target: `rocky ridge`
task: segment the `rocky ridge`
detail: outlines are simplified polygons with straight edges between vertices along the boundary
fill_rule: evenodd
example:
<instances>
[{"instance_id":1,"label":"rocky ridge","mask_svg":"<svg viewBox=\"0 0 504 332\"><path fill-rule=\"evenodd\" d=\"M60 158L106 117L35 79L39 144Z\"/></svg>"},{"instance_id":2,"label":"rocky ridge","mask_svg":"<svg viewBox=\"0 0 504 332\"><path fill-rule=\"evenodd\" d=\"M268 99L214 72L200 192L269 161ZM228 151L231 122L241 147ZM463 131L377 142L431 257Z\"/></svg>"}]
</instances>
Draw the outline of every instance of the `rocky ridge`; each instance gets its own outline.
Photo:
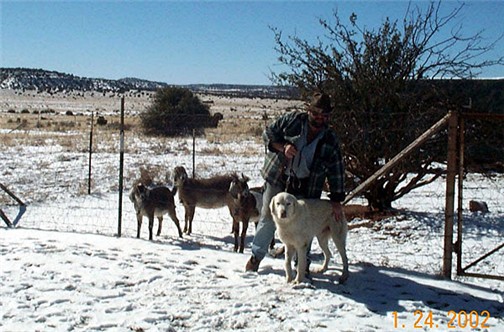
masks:
<instances>
[{"instance_id":1,"label":"rocky ridge","mask_svg":"<svg viewBox=\"0 0 504 332\"><path fill-rule=\"evenodd\" d=\"M154 91L158 89L170 86L177 86L189 88L193 92L200 93L224 95L239 97L289 98L296 95L296 90L291 87L282 87L262 85L207 84L175 85L171 85L167 83L151 81L130 77L116 80L100 78L93 78L81 77L70 74L41 69L19 68L0 68L0 89L5 89L27 91L54 93L76 92L123 93L130 91Z\"/></svg>"}]
</instances>

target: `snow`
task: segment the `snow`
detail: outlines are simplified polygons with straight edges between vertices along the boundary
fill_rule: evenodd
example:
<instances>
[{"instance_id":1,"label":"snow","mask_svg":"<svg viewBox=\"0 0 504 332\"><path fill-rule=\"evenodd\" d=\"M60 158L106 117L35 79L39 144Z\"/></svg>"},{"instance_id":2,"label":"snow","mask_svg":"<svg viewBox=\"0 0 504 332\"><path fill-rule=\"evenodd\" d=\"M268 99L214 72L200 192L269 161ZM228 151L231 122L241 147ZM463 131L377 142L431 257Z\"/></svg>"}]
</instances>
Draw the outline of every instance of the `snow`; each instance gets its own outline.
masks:
<instances>
[{"instance_id":1,"label":"snow","mask_svg":"<svg viewBox=\"0 0 504 332\"><path fill-rule=\"evenodd\" d=\"M395 203L401 214L376 222L358 219L351 221L347 244L351 275L344 285L337 284L342 265L333 245L334 256L326 274L313 274L313 284L290 285L285 282L282 258L266 257L257 273L244 271L254 231L253 226L249 227L245 254L234 253L229 213L224 209L209 210L197 209L192 234L179 238L171 220L166 216L161 236L148 241L147 220L143 224L141 238L136 238L136 223L133 207L126 195L139 166L167 164L167 169L179 164L191 169L190 158L184 151L192 143L181 140L163 142L166 153L153 153L159 144L150 139L133 138L127 141L125 191L123 195L122 234L118 237L118 199L117 177L110 175L110 169L116 171L118 155L104 151L95 155L93 193L77 195L87 160L86 154L61 151L54 144L49 147L54 154L41 155L42 147L16 146L2 150L2 177L20 177L15 190L29 199L27 209L15 228L0 227L0 330L7 331L305 331L416 331L415 322L425 331L469 331L462 309L477 323L477 331L502 331L504 327L504 283L498 280L455 276L450 281L439 277L442 264L444 233L444 184L441 180L415 191ZM489 204L490 214L477 214L464 210L464 254L470 262L501 244L504 235L503 176L495 176L492 180L472 175L465 179L466 194L464 208L474 191ZM217 172L245 170L253 185L261 184L262 147L250 141L245 143L218 143L219 148L226 151L238 151L236 155L204 156L204 164L197 164L202 176ZM500 250L474 267L471 271L504 276L504 252ZM320 264L323 257L315 241L313 249L314 264ZM10 205L2 208L11 218L17 215L17 207ZM215 149L215 145L200 138L197 146L210 149ZM183 220L183 209L177 202L177 216ZM458 314L450 329L451 310ZM456 253L452 265L455 271Z\"/></svg>"}]
</instances>

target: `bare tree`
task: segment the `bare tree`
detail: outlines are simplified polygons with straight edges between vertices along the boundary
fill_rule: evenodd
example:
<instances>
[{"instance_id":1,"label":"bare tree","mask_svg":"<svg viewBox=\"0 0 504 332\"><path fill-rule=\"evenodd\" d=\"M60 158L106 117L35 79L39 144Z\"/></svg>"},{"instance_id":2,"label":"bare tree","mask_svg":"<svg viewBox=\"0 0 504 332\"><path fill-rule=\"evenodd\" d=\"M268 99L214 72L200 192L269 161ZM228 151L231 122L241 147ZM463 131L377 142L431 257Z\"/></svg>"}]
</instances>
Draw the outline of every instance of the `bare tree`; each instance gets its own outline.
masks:
<instances>
[{"instance_id":1,"label":"bare tree","mask_svg":"<svg viewBox=\"0 0 504 332\"><path fill-rule=\"evenodd\" d=\"M504 57L492 60L482 60L503 37L499 35L494 42L484 43L482 31L470 36L463 36L461 26L454 22L464 5L462 4L445 16L440 14L441 2L429 2L424 12L418 7L408 7L402 22L386 19L376 31L360 27L355 13L350 16L348 24L343 24L335 10L333 24L325 20L319 20L325 34L312 43L295 36L284 38L280 30L273 28L280 63L288 66L288 71L272 74L272 80L277 84L297 86L303 96L307 96L314 90L321 90L330 94L335 102L333 118L333 124L341 139L346 159L347 170L357 182L365 180L383 164L392 158L449 110L459 108L461 99L453 100L442 88L442 79L468 79L478 76L484 67L504 65ZM414 189L433 181L441 175L442 171L435 162L444 162L446 141L439 136L432 139L426 147L377 181L364 195L372 206L381 209L391 208L392 202Z\"/></svg>"}]
</instances>

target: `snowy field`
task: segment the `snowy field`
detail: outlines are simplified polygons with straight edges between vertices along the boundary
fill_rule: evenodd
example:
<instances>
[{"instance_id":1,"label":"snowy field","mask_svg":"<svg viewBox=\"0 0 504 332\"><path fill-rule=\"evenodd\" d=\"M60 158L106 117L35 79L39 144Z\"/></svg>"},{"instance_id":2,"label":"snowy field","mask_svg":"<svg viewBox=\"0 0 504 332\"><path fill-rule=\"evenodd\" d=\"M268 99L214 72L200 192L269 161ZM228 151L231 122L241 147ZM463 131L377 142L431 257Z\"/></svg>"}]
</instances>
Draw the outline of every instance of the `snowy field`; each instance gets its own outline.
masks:
<instances>
[{"instance_id":1,"label":"snowy field","mask_svg":"<svg viewBox=\"0 0 504 332\"><path fill-rule=\"evenodd\" d=\"M188 139L166 140L160 141L127 134L125 161L125 191L122 198L122 236L118 238L118 154L103 150L94 156L92 194L86 196L87 156L86 151L70 151L58 143L48 144L40 133L30 132L45 143L2 146L0 182L5 184L28 204L15 229L0 226L0 331L374 331L502 331L504 327L504 281L454 276L452 281L439 278L442 266L444 226L444 184L442 180L414 191L394 204L401 214L375 222L358 219L351 221L347 247L350 266L350 277L344 286L337 283L341 270L341 263L333 245L334 256L327 273L313 275L313 284L289 285L285 283L282 258L265 257L257 274L244 272L254 232L253 226L249 228L245 254L234 253L230 217L226 209L209 210L197 209L192 234L181 239L169 217L165 219L161 236L148 241L147 220L143 225L141 239L136 239L136 223L133 207L126 194L141 167L156 168L161 182L177 164L192 170L192 159L187 147L193 143ZM504 235L504 179L501 175L488 179L470 174L464 182L464 263L471 262L503 243ZM197 175L202 176L231 171L242 172L252 178L250 186L261 185L260 170L264 148L254 140L223 142L201 138L197 142ZM471 268L470 272L504 276L504 253L502 249ZM491 212L486 214L471 213L467 210L469 198L485 200ZM2 194L1 207L11 219L16 217L19 209ZM315 264L320 264L323 257L315 241L313 249ZM11 131L0 131L3 142L10 140ZM177 204L177 216L183 220L183 208ZM118 146L117 135L111 135L112 145ZM456 257L454 253L453 266L455 272Z\"/></svg>"}]
</instances>

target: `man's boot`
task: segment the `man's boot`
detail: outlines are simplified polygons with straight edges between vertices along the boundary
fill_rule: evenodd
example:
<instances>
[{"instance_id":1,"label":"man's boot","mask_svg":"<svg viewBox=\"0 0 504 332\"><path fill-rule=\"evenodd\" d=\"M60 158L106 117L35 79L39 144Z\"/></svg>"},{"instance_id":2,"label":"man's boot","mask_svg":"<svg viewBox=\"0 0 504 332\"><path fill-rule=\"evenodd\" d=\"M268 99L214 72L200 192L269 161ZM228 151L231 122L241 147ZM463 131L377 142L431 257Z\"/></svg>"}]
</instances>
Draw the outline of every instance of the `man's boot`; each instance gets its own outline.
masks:
<instances>
[{"instance_id":1,"label":"man's boot","mask_svg":"<svg viewBox=\"0 0 504 332\"><path fill-rule=\"evenodd\" d=\"M261 260L257 259L253 254L247 263L245 269L246 272L250 271L253 272L257 272L259 267L260 263Z\"/></svg>"}]
</instances>

